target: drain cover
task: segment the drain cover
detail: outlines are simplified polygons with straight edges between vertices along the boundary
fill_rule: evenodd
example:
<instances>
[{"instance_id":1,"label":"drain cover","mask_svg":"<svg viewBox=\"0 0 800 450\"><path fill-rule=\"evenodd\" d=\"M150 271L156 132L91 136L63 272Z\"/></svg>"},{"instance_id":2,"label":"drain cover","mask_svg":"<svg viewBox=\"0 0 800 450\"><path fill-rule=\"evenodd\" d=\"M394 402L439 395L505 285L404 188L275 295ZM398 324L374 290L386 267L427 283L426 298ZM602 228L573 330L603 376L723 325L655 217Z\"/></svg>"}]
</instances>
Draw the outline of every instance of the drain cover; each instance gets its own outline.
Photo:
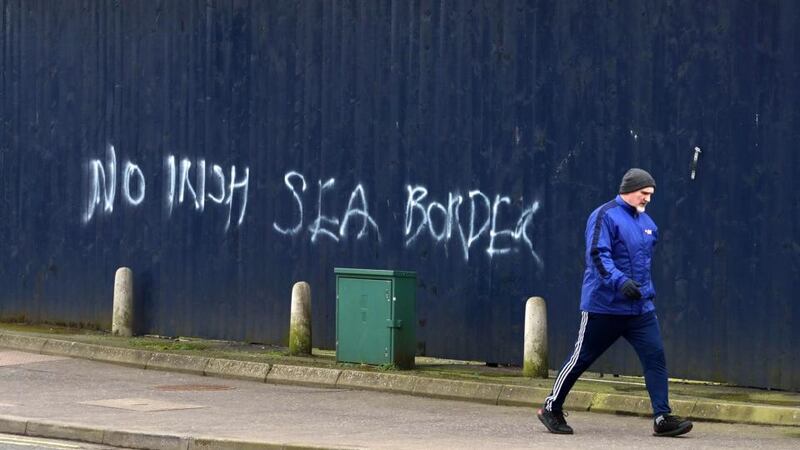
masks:
<instances>
[{"instance_id":1,"label":"drain cover","mask_svg":"<svg viewBox=\"0 0 800 450\"><path fill-rule=\"evenodd\" d=\"M156 386L155 389L161 391L216 391L231 390L236 388L231 386L210 384L182 384L178 385L164 385Z\"/></svg>"}]
</instances>

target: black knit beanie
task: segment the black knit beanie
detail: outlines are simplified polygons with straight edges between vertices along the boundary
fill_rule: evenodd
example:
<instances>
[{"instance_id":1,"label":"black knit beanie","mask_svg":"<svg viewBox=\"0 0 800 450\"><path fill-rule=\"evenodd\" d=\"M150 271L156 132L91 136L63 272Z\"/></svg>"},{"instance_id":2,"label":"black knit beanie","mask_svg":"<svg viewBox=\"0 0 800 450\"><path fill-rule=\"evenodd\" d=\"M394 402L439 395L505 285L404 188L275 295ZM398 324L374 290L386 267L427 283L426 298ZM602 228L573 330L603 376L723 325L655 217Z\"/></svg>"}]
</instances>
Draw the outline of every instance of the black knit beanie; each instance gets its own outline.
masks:
<instances>
[{"instance_id":1,"label":"black knit beanie","mask_svg":"<svg viewBox=\"0 0 800 450\"><path fill-rule=\"evenodd\" d=\"M625 174L622 179L619 190L620 195L636 191L648 187L655 187L656 185L655 181L651 175L647 171L637 168L630 168Z\"/></svg>"}]
</instances>

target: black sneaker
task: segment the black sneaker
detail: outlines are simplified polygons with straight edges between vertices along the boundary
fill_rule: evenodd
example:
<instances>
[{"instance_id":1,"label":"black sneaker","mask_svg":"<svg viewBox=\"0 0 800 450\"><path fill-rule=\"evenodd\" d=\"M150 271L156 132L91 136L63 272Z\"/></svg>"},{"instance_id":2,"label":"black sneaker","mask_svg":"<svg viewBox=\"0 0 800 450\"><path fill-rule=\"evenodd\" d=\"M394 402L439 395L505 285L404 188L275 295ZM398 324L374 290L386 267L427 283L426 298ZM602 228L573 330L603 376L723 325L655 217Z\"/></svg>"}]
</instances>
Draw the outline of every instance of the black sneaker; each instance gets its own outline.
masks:
<instances>
[{"instance_id":1,"label":"black sneaker","mask_svg":"<svg viewBox=\"0 0 800 450\"><path fill-rule=\"evenodd\" d=\"M549 411L543 408L538 410L537 415L539 419L551 433L558 434L573 434L573 430L566 422L565 417L567 414L562 411L557 412Z\"/></svg>"},{"instance_id":2,"label":"black sneaker","mask_svg":"<svg viewBox=\"0 0 800 450\"><path fill-rule=\"evenodd\" d=\"M655 418L654 423L654 436L662 436L666 437L682 435L692 430L693 424L692 422L683 418L672 415L664 414Z\"/></svg>"}]
</instances>

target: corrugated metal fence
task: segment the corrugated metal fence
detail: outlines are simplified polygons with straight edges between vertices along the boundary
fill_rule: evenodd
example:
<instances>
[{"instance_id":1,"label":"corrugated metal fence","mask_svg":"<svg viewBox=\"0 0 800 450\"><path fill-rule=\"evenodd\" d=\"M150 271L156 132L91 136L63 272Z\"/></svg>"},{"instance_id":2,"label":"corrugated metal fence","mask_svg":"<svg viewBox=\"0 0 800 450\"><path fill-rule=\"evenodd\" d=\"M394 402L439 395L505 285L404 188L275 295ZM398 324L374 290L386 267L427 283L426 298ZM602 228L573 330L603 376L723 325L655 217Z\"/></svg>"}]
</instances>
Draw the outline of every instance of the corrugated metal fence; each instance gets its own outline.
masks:
<instances>
[{"instance_id":1,"label":"corrugated metal fence","mask_svg":"<svg viewBox=\"0 0 800 450\"><path fill-rule=\"evenodd\" d=\"M585 221L590 210L613 197L623 171L634 165L650 169L659 183L650 211L662 234L653 267L671 375L800 390L800 309L794 296L800 273L800 157L800 4L792 1L611 1L146 1L1 1L0 31L0 256L0 318L109 324L113 275L118 266L129 265L136 275L144 332L285 343L291 283L303 279L313 284L315 344L331 348L334 343L333 266L417 270L419 353L504 363L521 362L524 300L538 294L548 299L552 366L559 366L576 337ZM631 351L621 344L596 365L596 370L638 374L638 363ZM689 174L695 147L702 149L693 180Z\"/></svg>"}]
</instances>

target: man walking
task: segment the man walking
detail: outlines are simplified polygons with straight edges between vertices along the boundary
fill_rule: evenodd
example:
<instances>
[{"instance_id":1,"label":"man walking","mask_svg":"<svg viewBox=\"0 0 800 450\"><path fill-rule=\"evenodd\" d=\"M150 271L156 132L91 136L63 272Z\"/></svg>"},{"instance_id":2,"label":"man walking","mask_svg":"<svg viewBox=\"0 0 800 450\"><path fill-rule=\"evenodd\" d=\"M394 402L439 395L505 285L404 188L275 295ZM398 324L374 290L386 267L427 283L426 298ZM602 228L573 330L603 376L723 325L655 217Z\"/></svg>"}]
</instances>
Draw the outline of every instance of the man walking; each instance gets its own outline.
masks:
<instances>
[{"instance_id":1,"label":"man walking","mask_svg":"<svg viewBox=\"0 0 800 450\"><path fill-rule=\"evenodd\" d=\"M644 369L645 380L654 415L654 436L676 436L689 432L693 426L690 421L671 415L668 399L668 381L663 344L653 302L655 295L650 268L653 249L658 239L658 228L645 211L657 185L651 175L642 169L633 168L625 172L616 198L594 210L588 218L585 234L586 244L585 261L586 265L581 294L581 322L573 353L565 362L543 407L538 410L537 416L551 433L572 434L573 430L566 422L562 408L566 397L579 376L606 350L620 337L624 337L634 348Z\"/></svg>"}]
</instances>

